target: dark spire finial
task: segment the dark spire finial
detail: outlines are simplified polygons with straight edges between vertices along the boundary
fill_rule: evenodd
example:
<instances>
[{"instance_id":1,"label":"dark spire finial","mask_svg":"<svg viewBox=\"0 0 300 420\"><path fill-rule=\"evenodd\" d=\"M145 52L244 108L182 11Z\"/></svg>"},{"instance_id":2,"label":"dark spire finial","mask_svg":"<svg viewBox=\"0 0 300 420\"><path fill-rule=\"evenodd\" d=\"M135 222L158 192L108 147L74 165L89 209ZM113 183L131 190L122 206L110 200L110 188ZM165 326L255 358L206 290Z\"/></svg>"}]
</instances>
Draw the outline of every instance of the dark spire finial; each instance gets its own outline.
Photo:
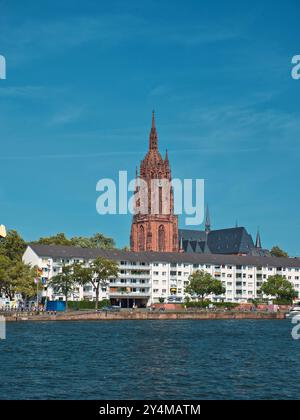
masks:
<instances>
[{"instance_id":1,"label":"dark spire finial","mask_svg":"<svg viewBox=\"0 0 300 420\"><path fill-rule=\"evenodd\" d=\"M180 235L179 246L179 252L183 252L184 251L183 246L183 239L182 235Z\"/></svg>"},{"instance_id":2,"label":"dark spire finial","mask_svg":"<svg viewBox=\"0 0 300 420\"><path fill-rule=\"evenodd\" d=\"M165 162L168 162L169 161L168 154L168 149L166 149L165 160Z\"/></svg>"},{"instance_id":3,"label":"dark spire finial","mask_svg":"<svg viewBox=\"0 0 300 420\"><path fill-rule=\"evenodd\" d=\"M262 248L260 233L259 227L258 226L257 233L255 247L255 248L260 249Z\"/></svg>"},{"instance_id":4,"label":"dark spire finial","mask_svg":"<svg viewBox=\"0 0 300 420\"><path fill-rule=\"evenodd\" d=\"M211 231L211 223L210 218L209 207L207 204L206 211L205 228L205 232L208 233Z\"/></svg>"}]
</instances>

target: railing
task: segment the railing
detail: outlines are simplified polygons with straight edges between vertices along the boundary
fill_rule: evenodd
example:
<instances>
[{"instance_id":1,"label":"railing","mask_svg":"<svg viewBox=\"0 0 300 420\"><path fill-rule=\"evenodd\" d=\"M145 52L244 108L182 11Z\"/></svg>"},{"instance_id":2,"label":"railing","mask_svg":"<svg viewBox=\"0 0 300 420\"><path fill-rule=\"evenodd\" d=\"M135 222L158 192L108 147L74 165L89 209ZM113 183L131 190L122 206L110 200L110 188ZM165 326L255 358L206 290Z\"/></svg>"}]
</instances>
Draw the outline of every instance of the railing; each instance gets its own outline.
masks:
<instances>
[{"instance_id":1,"label":"railing","mask_svg":"<svg viewBox=\"0 0 300 420\"><path fill-rule=\"evenodd\" d=\"M150 280L150 272L148 273L120 273L119 275L120 277L133 278L149 278Z\"/></svg>"},{"instance_id":2,"label":"railing","mask_svg":"<svg viewBox=\"0 0 300 420\"><path fill-rule=\"evenodd\" d=\"M150 282L145 283L139 282L134 283L128 282L124 283L120 282L116 283L110 283L109 286L112 287L148 287L150 286Z\"/></svg>"},{"instance_id":3,"label":"railing","mask_svg":"<svg viewBox=\"0 0 300 420\"><path fill-rule=\"evenodd\" d=\"M121 292L123 291L117 292L117 291L115 292L109 292L109 297L116 297L125 298L142 297L150 297L151 294L150 291L146 292Z\"/></svg>"}]
</instances>

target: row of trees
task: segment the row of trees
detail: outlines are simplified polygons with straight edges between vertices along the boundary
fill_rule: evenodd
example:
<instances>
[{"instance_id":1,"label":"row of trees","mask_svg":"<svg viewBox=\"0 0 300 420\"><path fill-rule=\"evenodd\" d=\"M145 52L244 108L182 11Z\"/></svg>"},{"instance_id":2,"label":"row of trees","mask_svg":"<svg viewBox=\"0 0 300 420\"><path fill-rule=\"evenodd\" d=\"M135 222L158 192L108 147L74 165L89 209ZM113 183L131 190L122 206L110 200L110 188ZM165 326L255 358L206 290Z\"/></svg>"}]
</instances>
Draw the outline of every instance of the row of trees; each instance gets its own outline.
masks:
<instances>
[{"instance_id":1,"label":"row of trees","mask_svg":"<svg viewBox=\"0 0 300 420\"><path fill-rule=\"evenodd\" d=\"M84 248L92 248L111 249L115 249L115 243L113 239L105 236L99 232L91 237L83 237L81 236L68 239L64 233L59 233L53 236L41 238L37 241L30 242L31 244L54 245L68 246L72 246Z\"/></svg>"},{"instance_id":2,"label":"row of trees","mask_svg":"<svg viewBox=\"0 0 300 420\"><path fill-rule=\"evenodd\" d=\"M191 275L189 285L185 288L185 292L192 296L195 296L203 303L206 297L212 294L217 295L221 295L225 293L225 289L222 285L222 282L213 278L210 274L204 271L197 271ZM292 283L282 276L278 275L270 276L267 281L263 283L260 289L260 294L276 298L277 301L292 303L294 298L298 297L298 294L295 290Z\"/></svg>"}]
</instances>

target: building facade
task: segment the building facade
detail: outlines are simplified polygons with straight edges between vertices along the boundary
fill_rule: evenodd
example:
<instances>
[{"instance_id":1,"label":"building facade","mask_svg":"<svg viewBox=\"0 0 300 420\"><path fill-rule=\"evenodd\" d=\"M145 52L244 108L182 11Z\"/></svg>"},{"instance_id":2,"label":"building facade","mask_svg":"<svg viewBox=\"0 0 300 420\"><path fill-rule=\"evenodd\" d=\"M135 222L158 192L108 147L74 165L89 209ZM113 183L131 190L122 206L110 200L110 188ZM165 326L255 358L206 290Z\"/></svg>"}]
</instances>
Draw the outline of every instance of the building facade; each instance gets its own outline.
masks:
<instances>
[{"instance_id":1,"label":"building facade","mask_svg":"<svg viewBox=\"0 0 300 420\"><path fill-rule=\"evenodd\" d=\"M136 306L141 307L149 306L162 300L166 302L183 302L185 295L184 289L189 283L189 278L192 273L198 270L203 270L209 273L215 278L221 281L226 291L223 296L210 296L212 301L222 301L244 303L259 296L261 285L271 276L279 274L285 277L292 283L300 299L300 258L279 258L271 257L224 255L216 254L140 252L78 248L74 247L31 245L26 250L23 259L24 263L42 268L43 286L42 295L50 300L63 300L63 296L58 293L47 285L48 280L59 272L64 264L71 264L75 262L83 262L88 265L99 256L117 261L119 266L119 276L110 280L109 286L101 291L100 299L110 299L113 304L128 307ZM95 290L90 286L78 286L70 298L72 300L95 300Z\"/></svg>"},{"instance_id":2,"label":"building facade","mask_svg":"<svg viewBox=\"0 0 300 420\"><path fill-rule=\"evenodd\" d=\"M135 212L132 223L130 239L131 250L135 252L144 251L169 252L177 252L179 244L178 241L178 219L174 212L174 203L173 190L171 186L171 171L167 152L164 160L158 149L158 137L155 122L154 111L152 117L152 125L149 138L149 149L144 159L140 165L140 170L136 175L135 208ZM142 182L144 182L145 188L143 186Z\"/></svg>"}]
</instances>

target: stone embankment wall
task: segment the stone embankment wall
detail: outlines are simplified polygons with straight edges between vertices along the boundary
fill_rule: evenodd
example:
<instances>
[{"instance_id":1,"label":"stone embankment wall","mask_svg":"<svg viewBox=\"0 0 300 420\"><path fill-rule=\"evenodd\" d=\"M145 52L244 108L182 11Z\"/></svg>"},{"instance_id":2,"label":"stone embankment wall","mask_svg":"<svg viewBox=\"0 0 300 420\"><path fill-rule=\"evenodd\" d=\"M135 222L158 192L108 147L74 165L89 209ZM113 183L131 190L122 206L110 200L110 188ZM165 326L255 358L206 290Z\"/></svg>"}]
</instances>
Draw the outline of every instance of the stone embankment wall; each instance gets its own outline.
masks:
<instances>
[{"instance_id":1,"label":"stone embankment wall","mask_svg":"<svg viewBox=\"0 0 300 420\"><path fill-rule=\"evenodd\" d=\"M273 313L263 312L242 312L238 311L216 312L203 312L197 311L175 312L142 312L134 311L130 312L124 311L119 312L83 312L85 313L75 312L65 313L54 315L44 314L38 315L34 314L30 315L19 313L21 314L4 314L7 321L93 321L97 320L101 321L110 320L210 320L243 319L254 319L258 320L263 319L284 319L286 315L282 312Z\"/></svg>"}]
</instances>

